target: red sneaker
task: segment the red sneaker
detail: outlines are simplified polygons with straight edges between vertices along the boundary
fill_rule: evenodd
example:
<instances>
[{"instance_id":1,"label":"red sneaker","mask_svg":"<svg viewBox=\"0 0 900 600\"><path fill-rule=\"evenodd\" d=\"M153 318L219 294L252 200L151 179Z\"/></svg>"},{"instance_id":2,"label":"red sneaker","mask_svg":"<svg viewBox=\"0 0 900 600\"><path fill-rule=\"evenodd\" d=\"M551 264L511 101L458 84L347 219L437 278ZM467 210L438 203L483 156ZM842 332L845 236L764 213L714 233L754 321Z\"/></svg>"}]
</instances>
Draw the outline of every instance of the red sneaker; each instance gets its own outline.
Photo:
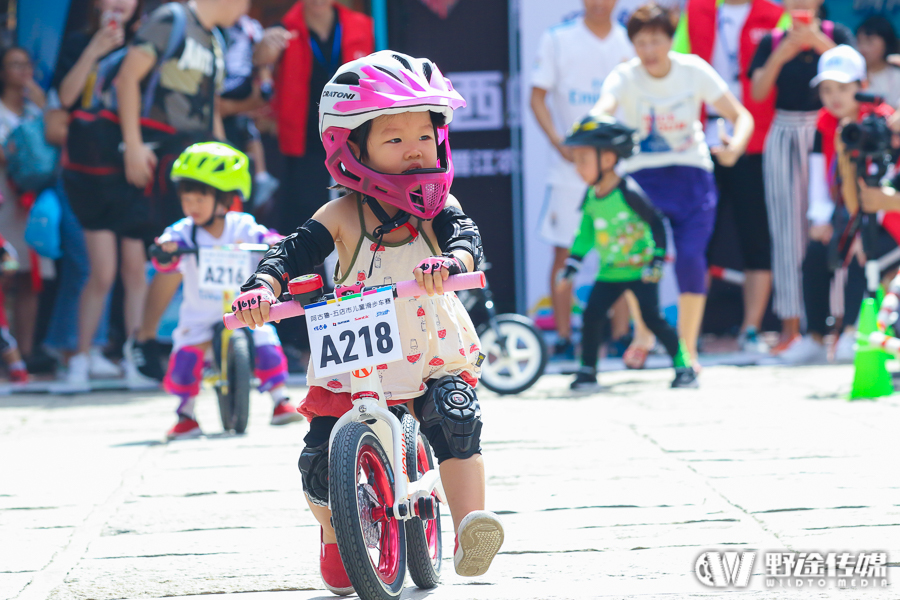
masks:
<instances>
[{"instance_id":1,"label":"red sneaker","mask_svg":"<svg viewBox=\"0 0 900 600\"><path fill-rule=\"evenodd\" d=\"M183 417L167 432L166 436L168 440L172 440L198 437L203 434L196 419L183 418Z\"/></svg>"},{"instance_id":2,"label":"red sneaker","mask_svg":"<svg viewBox=\"0 0 900 600\"><path fill-rule=\"evenodd\" d=\"M304 420L303 415L298 412L296 407L288 400L283 400L276 405L274 409L271 421L271 425L281 425L297 421Z\"/></svg>"},{"instance_id":3,"label":"red sneaker","mask_svg":"<svg viewBox=\"0 0 900 600\"><path fill-rule=\"evenodd\" d=\"M9 372L10 381L13 383L27 383L29 380L29 375L26 369L14 369Z\"/></svg>"},{"instance_id":4,"label":"red sneaker","mask_svg":"<svg viewBox=\"0 0 900 600\"><path fill-rule=\"evenodd\" d=\"M460 524L454 550L454 564L456 572L459 576L471 577L480 576L487 572L493 559L499 550L504 540L504 532L502 524L496 515L488 511L481 510L469 513Z\"/></svg>"},{"instance_id":5,"label":"red sneaker","mask_svg":"<svg viewBox=\"0 0 900 600\"><path fill-rule=\"evenodd\" d=\"M340 557L337 543L327 544L320 542L320 571L323 583L328 590L339 596L345 596L354 593L355 591L350 581ZM321 539L321 529L320 531L320 541Z\"/></svg>"}]
</instances>

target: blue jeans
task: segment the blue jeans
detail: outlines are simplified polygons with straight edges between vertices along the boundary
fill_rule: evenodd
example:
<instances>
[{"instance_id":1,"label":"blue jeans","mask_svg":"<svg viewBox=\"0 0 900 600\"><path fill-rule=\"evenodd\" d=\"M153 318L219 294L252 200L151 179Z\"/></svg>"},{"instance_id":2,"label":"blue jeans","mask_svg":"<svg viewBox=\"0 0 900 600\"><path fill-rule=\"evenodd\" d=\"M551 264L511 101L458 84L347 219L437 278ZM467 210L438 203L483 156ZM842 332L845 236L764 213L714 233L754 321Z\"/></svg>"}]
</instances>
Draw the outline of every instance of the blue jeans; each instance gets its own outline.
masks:
<instances>
[{"instance_id":1,"label":"blue jeans","mask_svg":"<svg viewBox=\"0 0 900 600\"><path fill-rule=\"evenodd\" d=\"M70 206L63 187L60 183L56 189L60 199L61 213L60 232L62 256L57 263L58 269L57 295L43 344L52 349L59 351L73 351L77 349L79 327L78 320L78 312L80 293L88 278L90 265L82 228ZM107 306L100 320L93 342L94 346L103 346L108 342L109 298L107 298Z\"/></svg>"}]
</instances>

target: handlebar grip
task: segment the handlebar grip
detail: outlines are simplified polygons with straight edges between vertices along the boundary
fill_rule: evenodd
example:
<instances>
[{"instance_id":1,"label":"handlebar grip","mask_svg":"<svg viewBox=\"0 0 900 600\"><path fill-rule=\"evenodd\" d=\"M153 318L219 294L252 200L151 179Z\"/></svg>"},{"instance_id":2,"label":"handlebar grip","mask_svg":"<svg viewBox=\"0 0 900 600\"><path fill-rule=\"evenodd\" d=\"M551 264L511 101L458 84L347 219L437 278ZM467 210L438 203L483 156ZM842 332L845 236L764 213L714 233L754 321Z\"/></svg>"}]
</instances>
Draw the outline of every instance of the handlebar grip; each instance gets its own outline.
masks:
<instances>
[{"instance_id":1,"label":"handlebar grip","mask_svg":"<svg viewBox=\"0 0 900 600\"><path fill-rule=\"evenodd\" d=\"M485 274L481 271L450 276L447 280L443 282L443 289L446 291L458 291L472 289L484 288L486 284ZM420 296L425 295L425 291L419 287L415 280L409 280L396 283L397 297L403 297Z\"/></svg>"},{"instance_id":2,"label":"handlebar grip","mask_svg":"<svg viewBox=\"0 0 900 600\"><path fill-rule=\"evenodd\" d=\"M295 301L277 302L270 306L269 317L268 322L276 321L288 318L291 318L303 315L305 311L301 303ZM233 330L245 327L247 326L237 319L234 314L227 314L223 316L223 321L227 329Z\"/></svg>"}]
</instances>

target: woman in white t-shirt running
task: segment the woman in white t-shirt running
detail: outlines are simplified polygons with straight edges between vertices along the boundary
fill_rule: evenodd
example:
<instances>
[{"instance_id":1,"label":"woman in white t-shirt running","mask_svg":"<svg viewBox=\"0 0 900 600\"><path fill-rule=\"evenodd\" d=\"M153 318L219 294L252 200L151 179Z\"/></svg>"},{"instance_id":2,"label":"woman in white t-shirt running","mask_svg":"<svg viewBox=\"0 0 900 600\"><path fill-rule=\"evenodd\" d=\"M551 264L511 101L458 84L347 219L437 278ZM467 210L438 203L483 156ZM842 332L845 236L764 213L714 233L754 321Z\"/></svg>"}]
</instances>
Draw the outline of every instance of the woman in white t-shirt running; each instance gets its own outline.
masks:
<instances>
[{"instance_id":1,"label":"woman in white t-shirt running","mask_svg":"<svg viewBox=\"0 0 900 600\"><path fill-rule=\"evenodd\" d=\"M676 251L675 270L680 291L679 304L679 332L697 367L697 345L706 299L706 251L715 221L717 198L710 150L706 143L700 115L703 103L709 103L721 116L734 123L734 133L726 144L713 150L719 163L728 166L733 165L745 150L753 130L753 117L730 92L727 85L709 64L696 56L671 53L675 27L667 12L658 5L650 4L635 11L628 23L628 33L638 57L616 68L604 83L600 98L592 112L612 115L621 107L623 122L639 131L640 152L622 163L623 170L635 179L670 222Z\"/></svg>"}]
</instances>

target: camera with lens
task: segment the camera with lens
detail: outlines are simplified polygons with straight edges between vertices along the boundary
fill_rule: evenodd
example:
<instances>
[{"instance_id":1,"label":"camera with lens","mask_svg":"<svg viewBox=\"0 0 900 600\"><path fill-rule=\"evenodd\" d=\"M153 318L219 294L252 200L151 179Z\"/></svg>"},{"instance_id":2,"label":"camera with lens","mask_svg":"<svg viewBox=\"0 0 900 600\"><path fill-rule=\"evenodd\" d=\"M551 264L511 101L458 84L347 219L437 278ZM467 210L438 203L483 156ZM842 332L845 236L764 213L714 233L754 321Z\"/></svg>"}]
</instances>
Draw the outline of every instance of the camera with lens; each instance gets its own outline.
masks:
<instances>
[{"instance_id":1,"label":"camera with lens","mask_svg":"<svg viewBox=\"0 0 900 600\"><path fill-rule=\"evenodd\" d=\"M885 117L876 114L871 112L859 122L846 125L841 132L841 139L852 159L857 165L859 175L869 186L877 186L885 175L892 160L892 134ZM858 93L855 100L865 103L881 104L883 99L872 94Z\"/></svg>"}]
</instances>

